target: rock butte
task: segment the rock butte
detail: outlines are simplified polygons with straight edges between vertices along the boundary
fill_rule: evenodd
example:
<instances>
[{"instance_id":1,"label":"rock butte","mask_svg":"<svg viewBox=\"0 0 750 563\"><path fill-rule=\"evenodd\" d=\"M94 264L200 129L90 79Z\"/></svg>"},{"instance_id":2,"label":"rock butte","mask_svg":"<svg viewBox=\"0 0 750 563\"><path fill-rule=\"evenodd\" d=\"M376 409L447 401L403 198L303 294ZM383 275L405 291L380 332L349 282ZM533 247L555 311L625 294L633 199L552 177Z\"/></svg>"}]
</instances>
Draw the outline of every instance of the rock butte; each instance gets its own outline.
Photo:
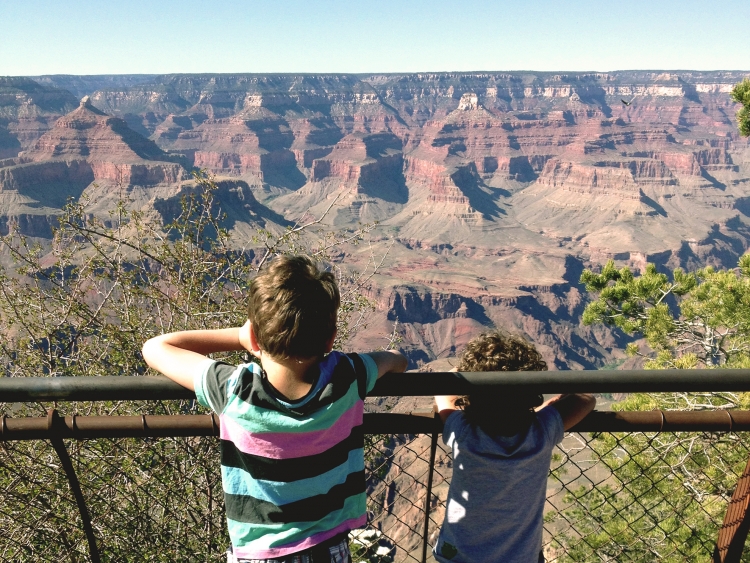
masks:
<instances>
[{"instance_id":1,"label":"rock butte","mask_svg":"<svg viewBox=\"0 0 750 563\"><path fill-rule=\"evenodd\" d=\"M334 229L379 220L374 237L382 253L390 244L387 260L373 279L367 295L377 304L377 312L351 345L356 348L379 346L397 318L403 337L402 346L415 364L449 356L485 327L495 325L530 336L553 368L595 367L612 361L621 342L608 330L579 326L585 298L576 282L582 269L611 259L640 269L649 260L663 267L732 266L750 244L750 145L737 134L729 91L747 72L629 72L605 73L440 73L368 75L198 75L0 78L0 232L13 220L29 235L48 238L52 221L67 197L92 196L93 212L103 212L120 185L127 187L137 205L153 208L159 200L174 201L185 185L190 167L207 168L221 181L220 196L232 214L238 240L260 225L270 227L320 214L337 200L325 221ZM363 268L370 258L370 249L353 248L341 259Z\"/></svg>"}]
</instances>

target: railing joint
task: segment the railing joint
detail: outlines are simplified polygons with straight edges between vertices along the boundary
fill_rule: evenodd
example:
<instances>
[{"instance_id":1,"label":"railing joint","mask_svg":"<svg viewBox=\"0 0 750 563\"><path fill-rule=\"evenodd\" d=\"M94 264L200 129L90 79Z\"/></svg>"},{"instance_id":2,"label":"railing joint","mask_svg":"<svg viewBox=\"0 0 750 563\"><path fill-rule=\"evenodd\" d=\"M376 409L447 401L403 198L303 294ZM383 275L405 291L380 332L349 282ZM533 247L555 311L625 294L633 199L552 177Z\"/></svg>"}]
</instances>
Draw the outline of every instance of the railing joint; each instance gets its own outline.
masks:
<instances>
[{"instance_id":1,"label":"railing joint","mask_svg":"<svg viewBox=\"0 0 750 563\"><path fill-rule=\"evenodd\" d=\"M58 417L56 408L49 408L47 414L47 429L51 436L54 428L54 425Z\"/></svg>"}]
</instances>

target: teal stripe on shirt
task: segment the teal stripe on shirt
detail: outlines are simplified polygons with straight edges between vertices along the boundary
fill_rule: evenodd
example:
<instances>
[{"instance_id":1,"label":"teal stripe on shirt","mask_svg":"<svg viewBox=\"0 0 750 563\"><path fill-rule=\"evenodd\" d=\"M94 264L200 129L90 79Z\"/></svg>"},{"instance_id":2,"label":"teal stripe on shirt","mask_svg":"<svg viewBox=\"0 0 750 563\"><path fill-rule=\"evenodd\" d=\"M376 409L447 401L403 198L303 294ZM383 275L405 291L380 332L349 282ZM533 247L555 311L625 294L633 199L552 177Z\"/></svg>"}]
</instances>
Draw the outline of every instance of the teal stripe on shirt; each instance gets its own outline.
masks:
<instances>
[{"instance_id":1,"label":"teal stripe on shirt","mask_svg":"<svg viewBox=\"0 0 750 563\"><path fill-rule=\"evenodd\" d=\"M364 470L364 454L363 449L350 450L347 461L325 473L310 478L287 482L277 482L252 478L247 471L236 467L222 466L222 480L224 492L235 495L246 495L279 505L297 501L306 498L327 493L331 487L344 482L350 473Z\"/></svg>"},{"instance_id":2,"label":"teal stripe on shirt","mask_svg":"<svg viewBox=\"0 0 750 563\"><path fill-rule=\"evenodd\" d=\"M378 379L378 369L377 365L372 357L367 354L358 354L362 360L365 366L367 375L366 388L368 393L373 389Z\"/></svg>"}]
</instances>

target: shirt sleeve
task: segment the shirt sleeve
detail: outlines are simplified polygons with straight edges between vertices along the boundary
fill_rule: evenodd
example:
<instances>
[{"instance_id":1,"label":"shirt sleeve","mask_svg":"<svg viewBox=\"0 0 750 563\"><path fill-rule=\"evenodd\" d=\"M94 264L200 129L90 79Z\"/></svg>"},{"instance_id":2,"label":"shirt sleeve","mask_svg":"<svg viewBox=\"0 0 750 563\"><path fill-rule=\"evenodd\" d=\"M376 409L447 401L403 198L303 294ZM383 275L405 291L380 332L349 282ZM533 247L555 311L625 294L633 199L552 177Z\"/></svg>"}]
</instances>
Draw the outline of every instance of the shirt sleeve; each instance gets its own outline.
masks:
<instances>
[{"instance_id":1,"label":"shirt sleeve","mask_svg":"<svg viewBox=\"0 0 750 563\"><path fill-rule=\"evenodd\" d=\"M537 412L537 417L543 427L548 439L550 440L552 445L556 445L562 441L564 437L564 428L562 418L558 410L551 405L550 405Z\"/></svg>"},{"instance_id":2,"label":"shirt sleeve","mask_svg":"<svg viewBox=\"0 0 750 563\"><path fill-rule=\"evenodd\" d=\"M374 387L378 379L378 368L376 363L372 357L367 354L361 353L360 352L359 356L362 360L365 366L367 376L366 381L366 392L369 393Z\"/></svg>"},{"instance_id":3,"label":"shirt sleeve","mask_svg":"<svg viewBox=\"0 0 750 563\"><path fill-rule=\"evenodd\" d=\"M220 415L226 406L230 395L239 373L243 368L216 361L209 358L205 362L200 372L195 375L194 384L197 399L200 404L211 409Z\"/></svg>"},{"instance_id":4,"label":"shirt sleeve","mask_svg":"<svg viewBox=\"0 0 750 563\"><path fill-rule=\"evenodd\" d=\"M454 410L447 418L444 424L443 433L443 443L452 448L453 442L460 433L464 425L465 419L462 415L464 411L458 410Z\"/></svg>"}]
</instances>

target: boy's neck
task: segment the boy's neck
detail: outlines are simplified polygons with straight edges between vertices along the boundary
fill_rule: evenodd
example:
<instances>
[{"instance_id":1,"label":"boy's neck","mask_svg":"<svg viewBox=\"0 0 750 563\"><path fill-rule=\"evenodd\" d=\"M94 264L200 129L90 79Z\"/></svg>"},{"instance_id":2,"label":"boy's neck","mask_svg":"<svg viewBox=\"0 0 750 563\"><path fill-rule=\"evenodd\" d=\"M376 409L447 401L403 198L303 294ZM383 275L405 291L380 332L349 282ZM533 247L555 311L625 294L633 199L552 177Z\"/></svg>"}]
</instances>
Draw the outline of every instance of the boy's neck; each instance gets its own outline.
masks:
<instances>
[{"instance_id":1,"label":"boy's neck","mask_svg":"<svg viewBox=\"0 0 750 563\"><path fill-rule=\"evenodd\" d=\"M289 358L279 359L263 353L261 357L262 366L270 383L278 392L291 401L295 401L305 396L311 389L315 373L314 367L320 359L316 357L301 359Z\"/></svg>"}]
</instances>

